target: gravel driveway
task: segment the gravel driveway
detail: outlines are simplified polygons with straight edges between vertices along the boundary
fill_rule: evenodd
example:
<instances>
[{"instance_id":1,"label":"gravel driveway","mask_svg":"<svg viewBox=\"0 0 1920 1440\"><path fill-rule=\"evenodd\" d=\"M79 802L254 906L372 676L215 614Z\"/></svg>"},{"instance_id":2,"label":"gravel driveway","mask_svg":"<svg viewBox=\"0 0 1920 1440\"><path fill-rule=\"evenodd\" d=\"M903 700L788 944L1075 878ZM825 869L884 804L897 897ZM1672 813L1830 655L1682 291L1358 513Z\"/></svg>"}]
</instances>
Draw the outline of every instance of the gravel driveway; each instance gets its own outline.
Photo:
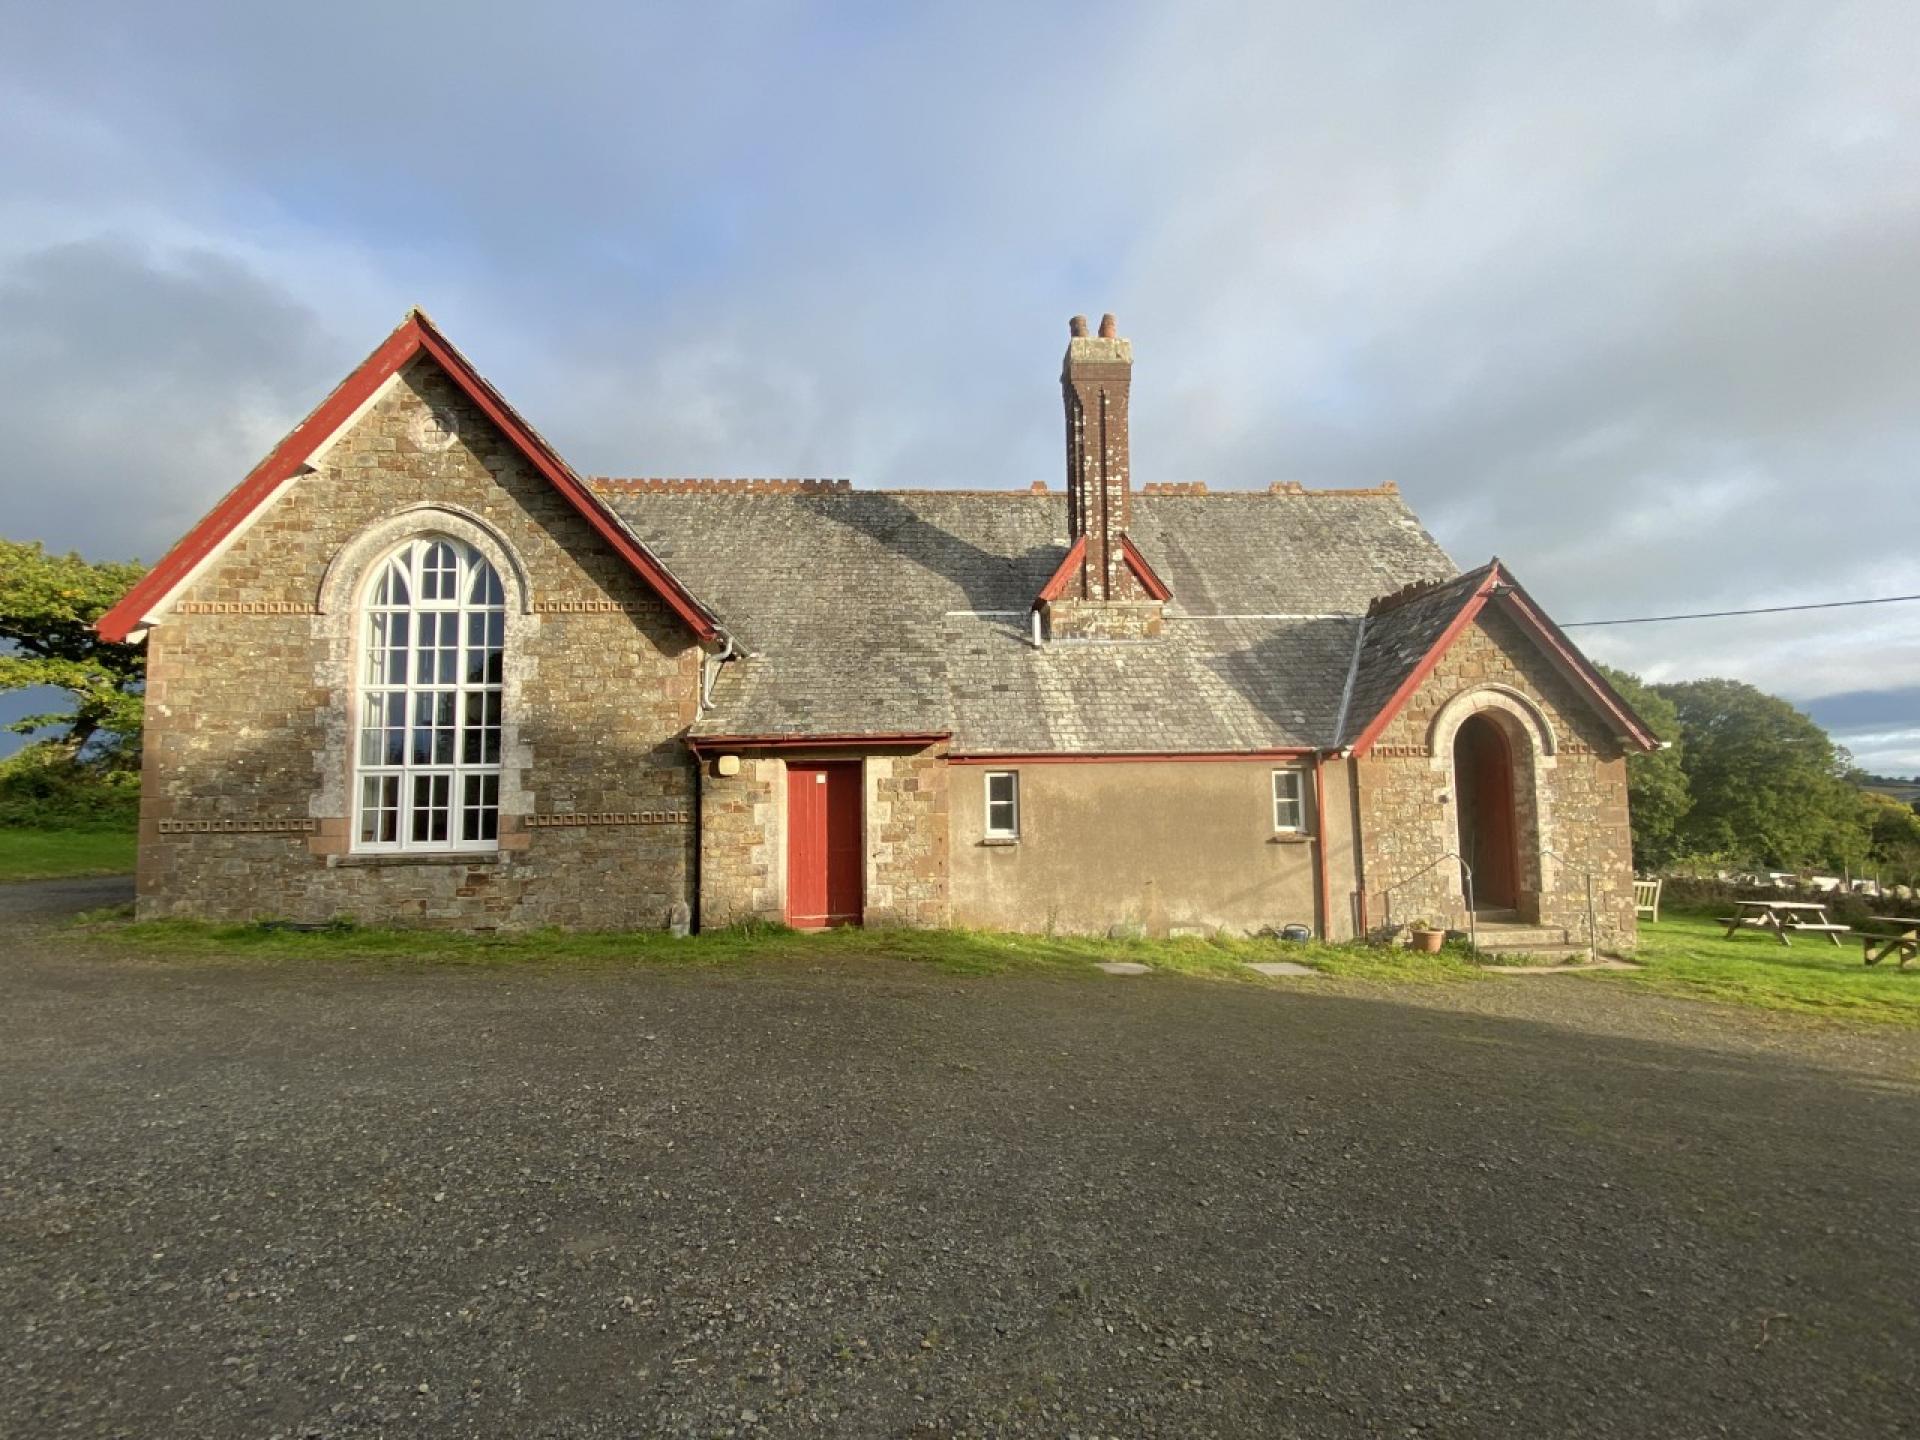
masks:
<instances>
[{"instance_id":1,"label":"gravel driveway","mask_svg":"<svg viewBox=\"0 0 1920 1440\"><path fill-rule=\"evenodd\" d=\"M712 969L476 970L118 960L54 933L16 906L0 924L0 1428L6 1436L961 1436L1888 1436L1920 1417L1920 1151L1910 1036L1840 1053L1753 1022L1561 979L1454 987L1455 999L1111 977L959 979L900 963Z\"/></svg>"}]
</instances>

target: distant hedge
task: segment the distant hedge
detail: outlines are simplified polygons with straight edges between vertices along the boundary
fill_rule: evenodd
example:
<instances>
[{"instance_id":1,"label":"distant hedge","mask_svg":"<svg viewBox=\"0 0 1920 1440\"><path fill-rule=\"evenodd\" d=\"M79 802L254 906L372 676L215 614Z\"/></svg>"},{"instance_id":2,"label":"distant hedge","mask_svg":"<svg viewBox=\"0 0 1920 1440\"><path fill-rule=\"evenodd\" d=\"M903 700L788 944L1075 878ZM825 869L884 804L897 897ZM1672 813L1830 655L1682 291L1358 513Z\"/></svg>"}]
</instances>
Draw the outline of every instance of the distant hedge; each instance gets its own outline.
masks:
<instances>
[{"instance_id":1,"label":"distant hedge","mask_svg":"<svg viewBox=\"0 0 1920 1440\"><path fill-rule=\"evenodd\" d=\"M136 771L71 761L60 747L31 746L0 763L0 828L132 830L137 822L140 788Z\"/></svg>"}]
</instances>

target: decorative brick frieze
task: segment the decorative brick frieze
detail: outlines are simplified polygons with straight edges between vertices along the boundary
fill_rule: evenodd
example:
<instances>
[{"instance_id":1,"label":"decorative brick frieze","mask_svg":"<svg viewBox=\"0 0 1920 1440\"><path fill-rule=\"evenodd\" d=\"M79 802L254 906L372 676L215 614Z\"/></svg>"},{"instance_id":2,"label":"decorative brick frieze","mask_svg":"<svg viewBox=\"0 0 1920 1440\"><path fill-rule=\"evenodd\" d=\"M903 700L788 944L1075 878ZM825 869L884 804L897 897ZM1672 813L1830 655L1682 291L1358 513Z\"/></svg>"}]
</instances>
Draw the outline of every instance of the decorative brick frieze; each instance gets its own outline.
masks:
<instances>
[{"instance_id":1,"label":"decorative brick frieze","mask_svg":"<svg viewBox=\"0 0 1920 1440\"><path fill-rule=\"evenodd\" d=\"M177 603L172 607L173 613L187 615L311 615L319 612L313 604L296 601L243 601L233 602L188 600Z\"/></svg>"},{"instance_id":2,"label":"decorative brick frieze","mask_svg":"<svg viewBox=\"0 0 1920 1440\"><path fill-rule=\"evenodd\" d=\"M195 820L163 819L156 822L156 833L165 836L204 834L259 833L307 834L317 831L320 822L312 818L274 818L270 819L229 819Z\"/></svg>"},{"instance_id":3,"label":"decorative brick frieze","mask_svg":"<svg viewBox=\"0 0 1920 1440\"><path fill-rule=\"evenodd\" d=\"M609 599L572 598L557 600L534 599L530 607L533 613L543 615L605 614L642 614L659 612L662 608L657 600L641 599Z\"/></svg>"},{"instance_id":4,"label":"decorative brick frieze","mask_svg":"<svg viewBox=\"0 0 1920 1440\"><path fill-rule=\"evenodd\" d=\"M690 823L692 818L690 809L656 811L534 814L521 817L521 823L532 829L592 826L663 825Z\"/></svg>"}]
</instances>

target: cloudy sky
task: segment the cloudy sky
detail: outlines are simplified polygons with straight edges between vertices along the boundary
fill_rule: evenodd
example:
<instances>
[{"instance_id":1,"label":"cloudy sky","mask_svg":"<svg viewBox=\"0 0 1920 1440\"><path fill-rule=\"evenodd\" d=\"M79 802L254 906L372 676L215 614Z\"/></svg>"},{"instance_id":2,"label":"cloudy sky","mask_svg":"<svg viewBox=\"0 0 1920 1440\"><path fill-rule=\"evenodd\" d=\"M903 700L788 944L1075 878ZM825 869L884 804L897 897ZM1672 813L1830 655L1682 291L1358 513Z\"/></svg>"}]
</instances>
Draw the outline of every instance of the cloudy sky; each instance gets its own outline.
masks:
<instances>
[{"instance_id":1,"label":"cloudy sky","mask_svg":"<svg viewBox=\"0 0 1920 1440\"><path fill-rule=\"evenodd\" d=\"M553 4L105 5L0 1L0 532L102 557L155 557L417 302L584 471L630 474L850 475L859 484L1006 487L1062 480L1057 366L1068 314L1114 310L1136 347L1135 480L1361 485L1392 477L1463 566L1498 552L1562 621L1920 592L1920 10L1910 2L1295 4ZM1657 679L1732 674L1802 702L1873 767L1920 772L1920 603L1822 614L1577 632L1594 654Z\"/></svg>"}]
</instances>

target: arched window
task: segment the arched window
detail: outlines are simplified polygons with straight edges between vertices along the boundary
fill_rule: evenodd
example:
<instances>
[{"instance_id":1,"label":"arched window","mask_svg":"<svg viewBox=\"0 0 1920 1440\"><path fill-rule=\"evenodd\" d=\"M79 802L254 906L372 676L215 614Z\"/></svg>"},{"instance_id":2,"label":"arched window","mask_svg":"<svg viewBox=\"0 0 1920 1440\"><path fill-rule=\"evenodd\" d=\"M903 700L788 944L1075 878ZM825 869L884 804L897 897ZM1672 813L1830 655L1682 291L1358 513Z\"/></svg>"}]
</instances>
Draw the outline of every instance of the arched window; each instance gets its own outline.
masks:
<instances>
[{"instance_id":1,"label":"arched window","mask_svg":"<svg viewBox=\"0 0 1920 1440\"><path fill-rule=\"evenodd\" d=\"M494 850L497 846L500 775L505 608L502 582L492 566L476 549L445 537L422 537L401 547L378 566L366 595L361 663L355 849L367 851Z\"/></svg>"}]
</instances>

